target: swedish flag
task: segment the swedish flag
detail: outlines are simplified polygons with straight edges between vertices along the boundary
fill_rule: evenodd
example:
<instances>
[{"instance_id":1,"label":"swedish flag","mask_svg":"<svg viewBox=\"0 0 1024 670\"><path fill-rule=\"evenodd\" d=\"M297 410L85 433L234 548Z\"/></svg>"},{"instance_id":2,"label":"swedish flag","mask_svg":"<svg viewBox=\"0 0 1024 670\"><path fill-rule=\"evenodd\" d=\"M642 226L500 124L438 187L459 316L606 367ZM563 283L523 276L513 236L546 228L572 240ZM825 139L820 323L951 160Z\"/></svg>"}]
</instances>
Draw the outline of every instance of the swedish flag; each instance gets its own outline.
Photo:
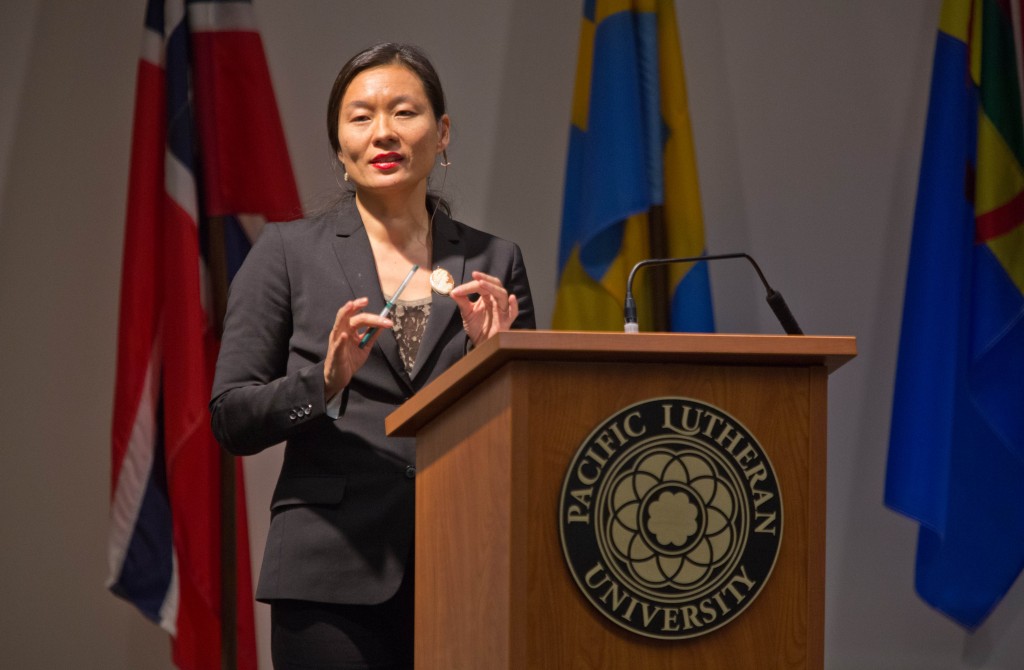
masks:
<instances>
[{"instance_id":1,"label":"swedish flag","mask_svg":"<svg viewBox=\"0 0 1024 670\"><path fill-rule=\"evenodd\" d=\"M553 325L556 329L621 330L626 279L634 263L648 257L699 256L706 251L683 68L672 0L585 0L575 87L559 255L559 282ZM673 267L660 280L656 272L638 275L635 291L642 330L713 332L714 325L706 263Z\"/></svg>"}]
</instances>

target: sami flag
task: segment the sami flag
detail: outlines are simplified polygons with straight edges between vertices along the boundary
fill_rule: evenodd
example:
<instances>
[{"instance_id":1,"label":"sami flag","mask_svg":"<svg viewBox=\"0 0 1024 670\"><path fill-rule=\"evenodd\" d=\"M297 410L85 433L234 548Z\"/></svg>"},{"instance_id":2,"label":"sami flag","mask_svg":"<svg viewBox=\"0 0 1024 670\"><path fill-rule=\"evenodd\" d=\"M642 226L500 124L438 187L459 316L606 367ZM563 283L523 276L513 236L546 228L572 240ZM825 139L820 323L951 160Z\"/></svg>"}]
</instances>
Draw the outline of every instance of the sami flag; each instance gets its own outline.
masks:
<instances>
[{"instance_id":1,"label":"sami flag","mask_svg":"<svg viewBox=\"0 0 1024 670\"><path fill-rule=\"evenodd\" d=\"M1009 0L946 0L941 13L909 264L896 379L885 496L886 505L920 522L916 567L916 589L923 599L967 628L977 627L997 604L1024 567L1024 239L1024 135L1018 79L1020 48L1015 42Z\"/></svg>"},{"instance_id":2,"label":"sami flag","mask_svg":"<svg viewBox=\"0 0 1024 670\"><path fill-rule=\"evenodd\" d=\"M626 280L634 263L648 257L700 256L706 251L682 60L672 0L585 0L574 96L558 264L559 280L553 324L556 329L622 330ZM634 290L642 329L650 330L654 324L674 331L714 331L709 281L705 262L669 268L667 281L659 292L656 272L649 269L639 272ZM668 318L656 319L655 312L669 306Z\"/></svg>"},{"instance_id":3,"label":"sami flag","mask_svg":"<svg viewBox=\"0 0 1024 670\"><path fill-rule=\"evenodd\" d=\"M150 0L147 7L142 54L139 64L123 263L117 373L112 434L112 479L109 588L171 633L174 664L188 670L220 669L222 636L234 636L237 668L255 669L256 657L250 567L241 462L234 462L227 477L235 480L235 525L232 546L221 546L221 452L210 431L207 405L219 343L218 334L224 289L259 230L258 218L291 219L301 211L260 39L249 1L197 2L178 0ZM222 563L233 555L237 598L232 628L225 629L222 619Z\"/></svg>"}]
</instances>

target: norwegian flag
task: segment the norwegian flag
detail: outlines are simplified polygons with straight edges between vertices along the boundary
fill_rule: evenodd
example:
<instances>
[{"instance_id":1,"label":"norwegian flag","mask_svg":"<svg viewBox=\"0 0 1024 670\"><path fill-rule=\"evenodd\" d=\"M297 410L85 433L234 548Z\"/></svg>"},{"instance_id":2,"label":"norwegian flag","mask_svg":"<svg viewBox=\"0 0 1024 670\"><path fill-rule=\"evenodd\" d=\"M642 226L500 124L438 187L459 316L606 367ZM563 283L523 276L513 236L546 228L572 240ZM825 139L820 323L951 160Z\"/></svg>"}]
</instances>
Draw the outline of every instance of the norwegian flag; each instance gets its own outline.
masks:
<instances>
[{"instance_id":1,"label":"norwegian flag","mask_svg":"<svg viewBox=\"0 0 1024 670\"><path fill-rule=\"evenodd\" d=\"M211 432L207 407L219 343L218 332L226 287L265 220L288 220L302 215L261 42L250 1L150 0L147 7L142 55L139 63L123 264L117 376L112 436L112 480L109 587L171 633L174 664L186 670L220 669L222 661L222 561L234 555L237 604L228 634L235 635L237 668L257 668L252 593L241 461L230 461L235 493L234 546L221 547L222 457Z\"/></svg>"}]
</instances>

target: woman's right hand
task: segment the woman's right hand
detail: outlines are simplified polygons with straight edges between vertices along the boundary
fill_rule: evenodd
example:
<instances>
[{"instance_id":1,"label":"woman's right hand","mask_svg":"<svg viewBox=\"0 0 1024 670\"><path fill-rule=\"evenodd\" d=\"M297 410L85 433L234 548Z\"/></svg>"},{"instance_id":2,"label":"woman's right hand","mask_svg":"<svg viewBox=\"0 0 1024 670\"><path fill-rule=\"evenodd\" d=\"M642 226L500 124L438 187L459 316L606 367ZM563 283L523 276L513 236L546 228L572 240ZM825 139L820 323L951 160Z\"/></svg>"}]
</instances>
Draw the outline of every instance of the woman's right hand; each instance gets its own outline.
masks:
<instances>
[{"instance_id":1,"label":"woman's right hand","mask_svg":"<svg viewBox=\"0 0 1024 670\"><path fill-rule=\"evenodd\" d=\"M384 328L393 328L393 322L376 314L360 311L368 305L368 298L364 297L346 302L337 312L335 322L329 337L328 349L324 367L325 400L329 400L344 389L367 359L375 341ZM359 344L366 329L376 326L377 330L371 337L364 347L360 348Z\"/></svg>"}]
</instances>

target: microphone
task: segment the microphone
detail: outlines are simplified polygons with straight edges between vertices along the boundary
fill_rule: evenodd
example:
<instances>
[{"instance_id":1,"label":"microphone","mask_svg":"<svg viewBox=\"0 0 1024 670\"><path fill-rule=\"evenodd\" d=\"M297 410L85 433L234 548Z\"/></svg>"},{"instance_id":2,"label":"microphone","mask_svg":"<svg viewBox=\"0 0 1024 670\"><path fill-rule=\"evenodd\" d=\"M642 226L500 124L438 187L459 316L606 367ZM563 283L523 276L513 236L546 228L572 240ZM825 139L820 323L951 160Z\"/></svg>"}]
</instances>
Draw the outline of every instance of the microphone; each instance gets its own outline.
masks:
<instances>
[{"instance_id":1,"label":"microphone","mask_svg":"<svg viewBox=\"0 0 1024 670\"><path fill-rule=\"evenodd\" d=\"M738 258L745 258L753 266L766 290L766 301L787 335L804 335L792 314L781 293L773 289L768 283L762 271L754 259L746 253L731 253L729 254L710 255L695 257L667 258L647 259L639 262L632 268L627 281L624 311L626 333L639 333L636 305L632 293L632 286L635 274L641 267L689 262Z\"/></svg>"}]
</instances>

